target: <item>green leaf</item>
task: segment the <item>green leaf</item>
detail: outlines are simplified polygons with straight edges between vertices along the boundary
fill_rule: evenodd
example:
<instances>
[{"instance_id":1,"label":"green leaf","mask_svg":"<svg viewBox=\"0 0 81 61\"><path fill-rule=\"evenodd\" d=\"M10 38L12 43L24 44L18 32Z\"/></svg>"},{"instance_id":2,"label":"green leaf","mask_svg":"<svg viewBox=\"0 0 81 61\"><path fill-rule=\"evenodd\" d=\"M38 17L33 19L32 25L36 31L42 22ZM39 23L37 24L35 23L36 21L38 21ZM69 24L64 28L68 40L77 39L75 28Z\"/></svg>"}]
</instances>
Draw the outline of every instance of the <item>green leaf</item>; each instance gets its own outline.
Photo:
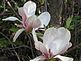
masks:
<instances>
[{"instance_id":1,"label":"green leaf","mask_svg":"<svg viewBox=\"0 0 81 61\"><path fill-rule=\"evenodd\" d=\"M72 25L68 28L71 29L73 30L74 29L74 25Z\"/></svg>"},{"instance_id":2,"label":"green leaf","mask_svg":"<svg viewBox=\"0 0 81 61\"><path fill-rule=\"evenodd\" d=\"M72 20L73 17L72 16L70 17L66 20L66 24L65 27L68 28L70 27Z\"/></svg>"},{"instance_id":3,"label":"green leaf","mask_svg":"<svg viewBox=\"0 0 81 61\"><path fill-rule=\"evenodd\" d=\"M16 45L23 45L23 42L19 40L13 43Z\"/></svg>"},{"instance_id":4,"label":"green leaf","mask_svg":"<svg viewBox=\"0 0 81 61\"><path fill-rule=\"evenodd\" d=\"M0 38L0 47L7 47L9 43L5 38Z\"/></svg>"},{"instance_id":5,"label":"green leaf","mask_svg":"<svg viewBox=\"0 0 81 61\"><path fill-rule=\"evenodd\" d=\"M63 0L65 1L66 4L67 2L67 0Z\"/></svg>"},{"instance_id":6,"label":"green leaf","mask_svg":"<svg viewBox=\"0 0 81 61\"><path fill-rule=\"evenodd\" d=\"M37 35L42 37L44 35L41 33L37 33Z\"/></svg>"},{"instance_id":7,"label":"green leaf","mask_svg":"<svg viewBox=\"0 0 81 61\"><path fill-rule=\"evenodd\" d=\"M9 29L9 30L13 32L17 32L18 30L18 28L14 26L13 27Z\"/></svg>"},{"instance_id":8,"label":"green leaf","mask_svg":"<svg viewBox=\"0 0 81 61\"><path fill-rule=\"evenodd\" d=\"M39 0L40 3L43 4L45 3L45 0Z\"/></svg>"}]
</instances>

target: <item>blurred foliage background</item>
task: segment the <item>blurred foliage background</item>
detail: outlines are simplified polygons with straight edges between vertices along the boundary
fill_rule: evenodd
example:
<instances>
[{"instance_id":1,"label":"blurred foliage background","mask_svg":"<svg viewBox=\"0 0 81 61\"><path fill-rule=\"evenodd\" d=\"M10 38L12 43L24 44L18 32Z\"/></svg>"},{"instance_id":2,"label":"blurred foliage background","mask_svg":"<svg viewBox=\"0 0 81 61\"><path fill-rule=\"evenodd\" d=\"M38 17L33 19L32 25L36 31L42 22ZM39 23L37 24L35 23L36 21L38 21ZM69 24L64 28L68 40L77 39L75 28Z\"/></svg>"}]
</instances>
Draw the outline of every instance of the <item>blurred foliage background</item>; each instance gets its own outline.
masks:
<instances>
[{"instance_id":1,"label":"blurred foliage background","mask_svg":"<svg viewBox=\"0 0 81 61\"><path fill-rule=\"evenodd\" d=\"M0 3L0 61L28 61L33 58L41 54L39 53L41 52L37 51L34 47L34 44L33 39L31 33L29 34L25 32L24 32L18 37L17 41L13 43L12 40L14 35L19 28L14 24L19 24L19 22L18 21L12 22L9 21L5 22L7 21L2 21L2 19L7 17L10 16L15 16L19 18L20 20L21 18L18 13L18 8L23 6L25 2L29 1L27 0L1 0ZM52 26L57 27L58 27L62 26L67 28L71 31L72 37L71 36L71 41L73 44L73 46L64 54L62 54L70 57L73 57L74 59L74 61L81 61L81 0L34 0L32 1L36 2L37 6L37 9L36 14L38 15L40 9L41 12L48 11L50 12L51 16L51 21L48 27L45 28L48 28ZM41 31L37 31L39 36L42 36L43 35L38 32L40 32L44 33ZM38 37L40 39L41 41L40 37Z\"/></svg>"}]
</instances>

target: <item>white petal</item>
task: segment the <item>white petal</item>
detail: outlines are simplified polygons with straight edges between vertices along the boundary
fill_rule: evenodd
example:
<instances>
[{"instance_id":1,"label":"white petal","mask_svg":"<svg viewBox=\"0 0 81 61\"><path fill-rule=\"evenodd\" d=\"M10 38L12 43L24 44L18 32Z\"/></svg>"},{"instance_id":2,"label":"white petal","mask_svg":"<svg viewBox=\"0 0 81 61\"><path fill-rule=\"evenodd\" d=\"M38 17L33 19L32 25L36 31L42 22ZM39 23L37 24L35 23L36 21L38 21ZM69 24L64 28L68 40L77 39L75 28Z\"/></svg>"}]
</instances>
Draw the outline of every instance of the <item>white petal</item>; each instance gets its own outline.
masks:
<instances>
[{"instance_id":1,"label":"white petal","mask_svg":"<svg viewBox=\"0 0 81 61\"><path fill-rule=\"evenodd\" d=\"M53 53L53 55L62 54L65 53L68 49L70 45L69 44L66 44L65 42L58 42L61 41L61 40L58 41L57 39L55 42L52 42L48 44L48 46L45 46L48 47L51 51ZM64 43L65 43L65 44Z\"/></svg>"},{"instance_id":2,"label":"white petal","mask_svg":"<svg viewBox=\"0 0 81 61\"><path fill-rule=\"evenodd\" d=\"M51 47L54 41L55 41L54 38L55 37L57 36L57 30L53 27L48 29L47 29L44 34L43 38L43 42L47 49L49 49L49 44ZM56 49L55 45L53 45L55 49ZM52 44L51 45L51 43L52 43Z\"/></svg>"},{"instance_id":3,"label":"white petal","mask_svg":"<svg viewBox=\"0 0 81 61\"><path fill-rule=\"evenodd\" d=\"M67 41L70 41L71 37L70 31L69 30L64 28L65 27L60 27L59 29L58 27L59 36L60 34L59 38ZM62 37L63 36L65 37Z\"/></svg>"},{"instance_id":4,"label":"white petal","mask_svg":"<svg viewBox=\"0 0 81 61\"><path fill-rule=\"evenodd\" d=\"M43 42L45 46L46 45L51 42L52 42L55 36L56 34L57 36L57 32L56 32L54 27L47 29L44 34L43 38Z\"/></svg>"},{"instance_id":5,"label":"white petal","mask_svg":"<svg viewBox=\"0 0 81 61\"><path fill-rule=\"evenodd\" d=\"M28 21L28 25L29 23L32 27L33 28L38 28L41 24L40 20L38 19L36 15L32 15L34 16L29 17L27 21Z\"/></svg>"},{"instance_id":6,"label":"white petal","mask_svg":"<svg viewBox=\"0 0 81 61\"><path fill-rule=\"evenodd\" d=\"M52 28L54 27L47 29L44 34L43 41L44 44L48 49L49 47L54 55L58 54L62 54L61 53L63 50L66 51L69 47L68 45L70 40L71 34L70 36L70 32L66 29L62 27L58 28ZM67 49L65 50L64 50L66 47L67 46L68 46Z\"/></svg>"},{"instance_id":7,"label":"white petal","mask_svg":"<svg viewBox=\"0 0 81 61\"><path fill-rule=\"evenodd\" d=\"M64 56L58 55L53 58L58 58L62 61L73 61L73 58L66 57Z\"/></svg>"},{"instance_id":8,"label":"white petal","mask_svg":"<svg viewBox=\"0 0 81 61\"><path fill-rule=\"evenodd\" d=\"M35 41L35 48L41 52L44 53L48 53L46 48L43 43L39 41Z\"/></svg>"},{"instance_id":9,"label":"white petal","mask_svg":"<svg viewBox=\"0 0 81 61\"><path fill-rule=\"evenodd\" d=\"M18 37L25 29L23 28L21 29L19 29L16 33L13 39L13 42L15 42Z\"/></svg>"},{"instance_id":10,"label":"white petal","mask_svg":"<svg viewBox=\"0 0 81 61\"><path fill-rule=\"evenodd\" d=\"M9 17L8 17L4 19L1 20L5 21L13 21L20 20L18 18L11 16Z\"/></svg>"},{"instance_id":11,"label":"white petal","mask_svg":"<svg viewBox=\"0 0 81 61\"><path fill-rule=\"evenodd\" d=\"M23 10L23 7L19 7L21 8L18 8L18 12L20 16L24 16L25 14Z\"/></svg>"},{"instance_id":12,"label":"white petal","mask_svg":"<svg viewBox=\"0 0 81 61\"><path fill-rule=\"evenodd\" d=\"M30 60L31 61L44 61L45 59L45 57L43 56L39 56L34 59Z\"/></svg>"},{"instance_id":13,"label":"white petal","mask_svg":"<svg viewBox=\"0 0 81 61\"><path fill-rule=\"evenodd\" d=\"M66 52L68 48L69 48L73 45L72 44L70 41L64 48L65 49L61 49L63 50L58 54L62 54Z\"/></svg>"},{"instance_id":14,"label":"white petal","mask_svg":"<svg viewBox=\"0 0 81 61\"><path fill-rule=\"evenodd\" d=\"M50 20L50 14L47 12L45 12L41 14L38 16L38 18L41 22L41 27L45 26L43 25L47 26L49 24Z\"/></svg>"},{"instance_id":15,"label":"white petal","mask_svg":"<svg viewBox=\"0 0 81 61\"><path fill-rule=\"evenodd\" d=\"M32 33L34 41L38 41L35 30L33 28Z\"/></svg>"},{"instance_id":16,"label":"white petal","mask_svg":"<svg viewBox=\"0 0 81 61\"><path fill-rule=\"evenodd\" d=\"M43 53L47 53L47 49L45 47L42 42L38 41L35 30L33 28L32 33L35 44L35 48Z\"/></svg>"},{"instance_id":17,"label":"white petal","mask_svg":"<svg viewBox=\"0 0 81 61\"><path fill-rule=\"evenodd\" d=\"M69 49L72 45L71 41L70 43L69 41L69 47L68 45Z\"/></svg>"},{"instance_id":18,"label":"white petal","mask_svg":"<svg viewBox=\"0 0 81 61\"><path fill-rule=\"evenodd\" d=\"M21 17L22 15L23 20L26 20L26 16L23 10L23 7L19 7L21 8L18 8L18 12Z\"/></svg>"},{"instance_id":19,"label":"white petal","mask_svg":"<svg viewBox=\"0 0 81 61\"><path fill-rule=\"evenodd\" d=\"M33 15L35 15L36 8L36 4L34 2L30 1L28 1L28 2L24 4L23 9L27 17L29 17Z\"/></svg>"}]
</instances>

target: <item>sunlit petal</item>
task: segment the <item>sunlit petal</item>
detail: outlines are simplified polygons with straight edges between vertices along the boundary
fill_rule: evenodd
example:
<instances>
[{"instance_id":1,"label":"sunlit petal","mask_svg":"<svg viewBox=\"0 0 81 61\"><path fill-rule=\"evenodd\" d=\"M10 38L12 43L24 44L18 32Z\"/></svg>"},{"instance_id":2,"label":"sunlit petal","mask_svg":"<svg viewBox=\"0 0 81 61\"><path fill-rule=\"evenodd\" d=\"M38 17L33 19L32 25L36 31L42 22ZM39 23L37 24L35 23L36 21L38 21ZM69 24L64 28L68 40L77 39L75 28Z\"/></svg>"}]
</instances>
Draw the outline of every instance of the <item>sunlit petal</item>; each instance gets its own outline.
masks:
<instances>
[{"instance_id":1,"label":"sunlit petal","mask_svg":"<svg viewBox=\"0 0 81 61\"><path fill-rule=\"evenodd\" d=\"M66 52L67 52L68 48L69 48L73 45L72 44L70 41L64 48L65 49L61 49L63 50L58 54L62 54Z\"/></svg>"},{"instance_id":2,"label":"sunlit petal","mask_svg":"<svg viewBox=\"0 0 81 61\"><path fill-rule=\"evenodd\" d=\"M47 53L47 50L43 43L39 41L35 41L35 48L43 53Z\"/></svg>"},{"instance_id":3,"label":"sunlit petal","mask_svg":"<svg viewBox=\"0 0 81 61\"><path fill-rule=\"evenodd\" d=\"M56 28L52 27L48 29L47 29L44 34L43 38L43 42L45 46L46 45L54 40L54 36L55 38L57 36L57 32Z\"/></svg>"},{"instance_id":4,"label":"sunlit petal","mask_svg":"<svg viewBox=\"0 0 81 61\"><path fill-rule=\"evenodd\" d=\"M37 36L34 28L32 31L32 33L34 41L38 41Z\"/></svg>"},{"instance_id":5,"label":"sunlit petal","mask_svg":"<svg viewBox=\"0 0 81 61\"><path fill-rule=\"evenodd\" d=\"M34 15L28 18L28 20L29 25L31 25L33 29L34 28L38 28L41 24L40 20L38 19L36 15Z\"/></svg>"},{"instance_id":6,"label":"sunlit petal","mask_svg":"<svg viewBox=\"0 0 81 61\"><path fill-rule=\"evenodd\" d=\"M34 2L30 1L28 1L28 2L24 4L23 9L27 17L29 17L35 15L36 8L36 4Z\"/></svg>"},{"instance_id":7,"label":"sunlit petal","mask_svg":"<svg viewBox=\"0 0 81 61\"><path fill-rule=\"evenodd\" d=\"M38 16L38 18L41 22L41 27L44 27L44 24L46 27L49 23L50 19L50 14L47 12L45 12L41 14Z\"/></svg>"},{"instance_id":8,"label":"sunlit petal","mask_svg":"<svg viewBox=\"0 0 81 61\"><path fill-rule=\"evenodd\" d=\"M64 56L58 55L53 58L58 58L62 61L73 61L73 58L66 57Z\"/></svg>"},{"instance_id":9,"label":"sunlit petal","mask_svg":"<svg viewBox=\"0 0 81 61\"><path fill-rule=\"evenodd\" d=\"M49 43L47 47L50 48L50 49L53 54L53 55L62 54L67 51L67 50L69 47L69 45L67 44L62 43L64 42L58 42L62 40L57 41L59 40L57 40L54 42ZM58 44L57 45L57 43L58 43ZM62 46L62 44L63 44L63 45Z\"/></svg>"},{"instance_id":10,"label":"sunlit petal","mask_svg":"<svg viewBox=\"0 0 81 61\"><path fill-rule=\"evenodd\" d=\"M21 29L19 29L16 33L13 39L13 42L15 42L18 37L25 29L23 28Z\"/></svg>"},{"instance_id":11,"label":"sunlit petal","mask_svg":"<svg viewBox=\"0 0 81 61\"><path fill-rule=\"evenodd\" d=\"M32 32L32 33L35 44L35 48L43 53L47 53L47 49L46 48L43 44L42 42L38 41L34 28Z\"/></svg>"},{"instance_id":12,"label":"sunlit petal","mask_svg":"<svg viewBox=\"0 0 81 61\"><path fill-rule=\"evenodd\" d=\"M59 38L63 40L70 41L71 37L70 31L69 30L64 28L65 27L60 27L59 29L58 27L59 37Z\"/></svg>"},{"instance_id":13,"label":"sunlit petal","mask_svg":"<svg viewBox=\"0 0 81 61\"><path fill-rule=\"evenodd\" d=\"M64 50L65 52L64 48L65 50L65 48L68 49L70 47L68 46L67 48L65 47L69 44L70 36L71 38L70 32L66 29L62 27L58 28L56 28L52 27L52 28L47 29L44 34L43 41L44 44L48 49L49 47L54 55L59 54Z\"/></svg>"},{"instance_id":14,"label":"sunlit petal","mask_svg":"<svg viewBox=\"0 0 81 61\"><path fill-rule=\"evenodd\" d=\"M18 12L20 16L21 16L23 21L25 21L27 18L23 10L23 7L19 7L21 8L18 8Z\"/></svg>"},{"instance_id":15,"label":"sunlit petal","mask_svg":"<svg viewBox=\"0 0 81 61\"><path fill-rule=\"evenodd\" d=\"M9 17L8 17L4 19L1 20L5 21L13 21L20 20L18 18L11 16Z\"/></svg>"}]
</instances>

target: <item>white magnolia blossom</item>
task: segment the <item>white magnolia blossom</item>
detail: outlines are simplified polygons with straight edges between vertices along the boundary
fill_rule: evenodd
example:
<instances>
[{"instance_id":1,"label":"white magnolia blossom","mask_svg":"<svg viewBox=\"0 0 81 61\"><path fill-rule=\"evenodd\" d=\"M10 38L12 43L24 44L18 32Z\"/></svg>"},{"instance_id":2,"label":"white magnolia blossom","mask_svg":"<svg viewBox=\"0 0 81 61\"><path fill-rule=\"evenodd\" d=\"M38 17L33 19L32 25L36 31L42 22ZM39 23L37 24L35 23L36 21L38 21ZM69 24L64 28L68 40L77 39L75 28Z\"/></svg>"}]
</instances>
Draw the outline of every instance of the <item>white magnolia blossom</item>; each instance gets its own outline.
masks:
<instances>
[{"instance_id":1,"label":"white magnolia blossom","mask_svg":"<svg viewBox=\"0 0 81 61\"><path fill-rule=\"evenodd\" d=\"M56 28L52 27L52 28L47 29L44 34L43 38L43 42L38 41L34 28L32 32L35 44L35 48L41 52L42 52L42 55L37 57L37 58L30 60L31 61L42 61L46 60L50 58L58 58L62 61L73 61L73 58L66 57L64 56L59 55L62 54L66 51L68 51L66 50L72 46L72 45L70 41L71 36L70 31L64 28L65 27Z\"/></svg>"},{"instance_id":2,"label":"white magnolia blossom","mask_svg":"<svg viewBox=\"0 0 81 61\"><path fill-rule=\"evenodd\" d=\"M9 21L16 21L17 20L21 22L23 26L23 28L28 32L32 30L33 28L36 29L41 28L39 27L44 27L44 24L46 27L49 23L50 19L50 14L48 12L44 12L42 13L38 16L35 15L36 7L36 3L32 2L33 1L29 1L25 3L24 6L19 8L18 10L19 14L22 18L22 21L21 21L15 17L11 16L7 18L6 18L2 20ZM14 43L16 39L19 35L20 35L23 30L23 29L22 29L18 31L15 35L13 39Z\"/></svg>"}]
</instances>

